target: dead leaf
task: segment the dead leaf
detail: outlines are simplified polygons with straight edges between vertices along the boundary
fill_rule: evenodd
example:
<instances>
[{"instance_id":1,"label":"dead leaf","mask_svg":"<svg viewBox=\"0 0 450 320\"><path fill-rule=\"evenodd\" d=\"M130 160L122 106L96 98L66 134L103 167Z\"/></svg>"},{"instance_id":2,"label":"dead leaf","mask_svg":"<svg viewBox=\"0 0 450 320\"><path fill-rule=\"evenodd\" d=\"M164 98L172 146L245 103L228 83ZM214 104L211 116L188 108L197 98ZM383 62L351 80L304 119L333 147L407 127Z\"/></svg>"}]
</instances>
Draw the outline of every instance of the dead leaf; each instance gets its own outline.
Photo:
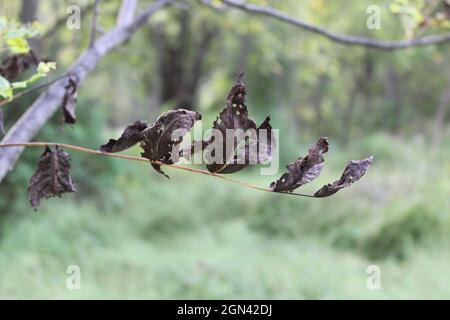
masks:
<instances>
[{"instance_id":1,"label":"dead leaf","mask_svg":"<svg viewBox=\"0 0 450 320\"><path fill-rule=\"evenodd\" d=\"M328 142L326 137L321 137L314 145L309 148L309 154L304 157L299 158L286 166L289 171L285 173L275 182L271 182L270 189L275 192L291 192L295 189L304 185L310 182L319 176L324 164L323 154L328 151Z\"/></svg>"},{"instance_id":2,"label":"dead leaf","mask_svg":"<svg viewBox=\"0 0 450 320\"><path fill-rule=\"evenodd\" d=\"M38 163L37 168L30 180L28 188L30 202L35 211L39 207L41 199L57 196L67 192L76 192L70 173L70 168L71 168L69 155L62 149L57 146L53 148L47 147L40 157Z\"/></svg>"},{"instance_id":3,"label":"dead leaf","mask_svg":"<svg viewBox=\"0 0 450 320\"><path fill-rule=\"evenodd\" d=\"M316 197L327 197L332 195L344 188L349 186L353 183L359 180L366 172L371 165L373 161L373 155L367 158L362 160L350 160L347 165L340 179L330 184L324 186L313 195Z\"/></svg>"},{"instance_id":4,"label":"dead leaf","mask_svg":"<svg viewBox=\"0 0 450 320\"><path fill-rule=\"evenodd\" d=\"M184 135L193 127L195 122L201 119L200 113L194 111L183 109L177 109L168 111L160 115L156 122L142 132L143 138L141 146L144 151L141 156L154 161L158 161L165 164L172 164L178 159L179 151L173 154L173 149L181 142ZM160 173L169 178L161 169L159 164L152 164L153 168ZM172 135L176 132L177 136L177 139L173 139Z\"/></svg>"},{"instance_id":5,"label":"dead leaf","mask_svg":"<svg viewBox=\"0 0 450 320\"><path fill-rule=\"evenodd\" d=\"M1 61L0 66L0 74L9 81L11 82L17 79L19 76L21 74L30 68L38 65L39 61L32 50L28 53L24 54L18 54L10 56Z\"/></svg>"},{"instance_id":6,"label":"dead leaf","mask_svg":"<svg viewBox=\"0 0 450 320\"><path fill-rule=\"evenodd\" d=\"M72 125L76 123L76 117L75 110L76 112L77 93L79 82L77 78L73 77L69 77L68 83L65 87L66 92L63 98L62 107L64 115L64 123L68 124L72 124Z\"/></svg>"},{"instance_id":7,"label":"dead leaf","mask_svg":"<svg viewBox=\"0 0 450 320\"><path fill-rule=\"evenodd\" d=\"M105 144L100 147L100 151L112 153L122 151L127 149L142 141L144 137L142 132L148 127L147 123L138 119L133 125L129 125L124 131L118 140L111 139Z\"/></svg>"},{"instance_id":8,"label":"dead leaf","mask_svg":"<svg viewBox=\"0 0 450 320\"><path fill-rule=\"evenodd\" d=\"M213 123L213 129L218 130L222 138L222 156L219 161L213 161L216 157L215 153L218 148L212 148L208 151L207 147L215 143L215 137L203 142L203 148L207 151L205 157L210 163L207 164L207 169L211 172L224 174L237 172L245 168L250 164L256 164L270 160L272 156L272 152L275 147L276 143L271 131L270 117L266 117L263 123L258 127L253 119L249 118L246 103L246 88L242 81L242 73L237 79L236 83L231 89L227 97L227 104ZM267 138L264 143L259 139L264 132ZM227 139L227 131L234 135L230 139ZM234 143L231 147L226 145L230 143ZM220 141L216 143L220 144Z\"/></svg>"}]
</instances>

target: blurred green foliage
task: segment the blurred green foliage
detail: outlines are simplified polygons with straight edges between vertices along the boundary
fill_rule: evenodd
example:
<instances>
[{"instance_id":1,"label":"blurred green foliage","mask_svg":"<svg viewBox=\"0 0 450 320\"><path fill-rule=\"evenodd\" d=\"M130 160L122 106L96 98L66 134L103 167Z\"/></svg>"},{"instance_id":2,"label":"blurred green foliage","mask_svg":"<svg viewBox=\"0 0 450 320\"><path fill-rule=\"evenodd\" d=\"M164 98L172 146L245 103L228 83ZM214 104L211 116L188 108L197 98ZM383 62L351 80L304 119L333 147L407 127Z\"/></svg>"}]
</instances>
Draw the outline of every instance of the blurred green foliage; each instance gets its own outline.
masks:
<instances>
[{"instance_id":1,"label":"blurred green foliage","mask_svg":"<svg viewBox=\"0 0 450 320\"><path fill-rule=\"evenodd\" d=\"M426 243L432 244L436 243L442 232L442 227L439 220L435 214L429 212L428 207L423 204L411 208L401 217L394 221L386 221L374 234L369 236L364 242L362 246L362 250L369 258L376 259L388 257L392 256L399 259L404 259L413 253L412 250L414 246Z\"/></svg>"},{"instance_id":2,"label":"blurred green foliage","mask_svg":"<svg viewBox=\"0 0 450 320\"><path fill-rule=\"evenodd\" d=\"M203 113L203 129L208 128L225 103L226 95L237 74L245 70L249 112L258 123L269 113L274 127L280 129L280 166L306 153L309 145L319 136L328 136L331 144L321 177L301 190L308 193L337 178L348 160L375 155L374 165L360 182L328 199L309 199L259 192L211 178L168 169L170 182L144 164L70 152L77 193L45 201L36 215L27 202L26 186L41 150L27 149L14 169L0 185L0 271L0 298L316 298L448 298L450 285L442 279L450 267L450 147L449 114L444 115L439 142L433 140L439 103L448 87L450 53L448 44L393 52L382 52L340 45L273 20L235 10L218 11L192 2L188 48L183 54L183 61L194 57L202 30L217 27L220 31L210 44L198 85L196 108ZM159 113L175 106L176 100L162 101L156 108L150 104L161 83L157 76L159 68L154 31L159 24L165 27L169 43L176 46L181 30L179 9L172 8L159 13L124 46L107 56L81 86L77 107L77 125L61 129L62 112L56 114L35 140L64 142L96 149L110 138L116 138L125 126L138 119L154 121ZM368 2L328 1L253 1L269 5L337 32L381 39L404 39L404 23L391 10L391 1L370 1L382 9L382 30L366 29ZM83 28L76 32L63 28L40 44L44 56L58 63L58 70L65 70L88 43L90 16L88 12L83 18ZM47 0L41 2L39 17L50 31L56 13L64 14L66 2ZM5 108L8 129L37 96L33 94L22 98ZM65 287L67 266L80 265L82 272L82 290L73 292ZM234 175L238 179L267 187L277 176L260 176L257 167ZM105 29L113 27L118 1L102 1L100 23ZM368 265L381 266L383 290L369 290L366 285ZM7 16L18 15L18 3L0 3L0 11ZM442 30L432 27L423 31L425 36ZM137 156L140 150L136 146L126 152ZM77 1L81 7L88 1Z\"/></svg>"}]
</instances>

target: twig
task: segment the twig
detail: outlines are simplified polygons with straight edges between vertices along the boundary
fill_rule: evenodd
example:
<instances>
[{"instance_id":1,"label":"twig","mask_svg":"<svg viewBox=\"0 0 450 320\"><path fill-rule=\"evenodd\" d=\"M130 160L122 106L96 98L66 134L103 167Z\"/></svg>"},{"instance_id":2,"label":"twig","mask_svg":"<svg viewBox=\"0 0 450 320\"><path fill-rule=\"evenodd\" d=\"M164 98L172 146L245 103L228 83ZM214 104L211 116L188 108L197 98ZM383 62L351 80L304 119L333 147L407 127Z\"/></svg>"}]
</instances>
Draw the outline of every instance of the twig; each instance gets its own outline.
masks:
<instances>
[{"instance_id":1,"label":"twig","mask_svg":"<svg viewBox=\"0 0 450 320\"><path fill-rule=\"evenodd\" d=\"M393 50L404 49L412 47L423 46L448 42L450 41L450 33L442 34L406 40L394 41L386 41L363 37L341 34L336 33L325 28L288 15L273 8L267 6L263 6L247 3L245 1L231 0L220 0L225 4L229 6L253 13L270 17L295 26L305 30L325 37L336 42L349 45L362 46L386 51Z\"/></svg>"},{"instance_id":2,"label":"twig","mask_svg":"<svg viewBox=\"0 0 450 320\"><path fill-rule=\"evenodd\" d=\"M296 193L281 192L273 191L269 189L260 187L237 180L221 175L204 170L187 167L175 164L166 164L159 161L155 161L140 157L121 154L103 152L101 151L73 145L61 143L47 142L30 142L26 143L14 143L0 144L0 148L13 147L37 147L58 146L70 150L87 153L93 155L110 157L141 162L150 163L158 165L201 174L211 176L252 189L260 191L306 197L317 198L311 195Z\"/></svg>"},{"instance_id":3,"label":"twig","mask_svg":"<svg viewBox=\"0 0 450 320\"><path fill-rule=\"evenodd\" d=\"M56 82L70 76L66 73L50 81L31 88L25 90L18 93L13 96L12 100L4 100L0 101L0 106L2 106L8 104L12 102L16 99L22 96L33 92L47 87Z\"/></svg>"},{"instance_id":4,"label":"twig","mask_svg":"<svg viewBox=\"0 0 450 320\"><path fill-rule=\"evenodd\" d=\"M93 48L89 48L83 52L69 68L66 74L76 74L80 80L80 84L94 69L103 57L113 50L129 40L138 29L146 24L150 16L161 9L173 4L173 0L156 0L137 16L130 21L124 21L118 18L118 25L100 37L97 37ZM42 93L15 123L6 134L0 143L13 143L17 141L21 141L26 142L31 140L39 131L56 111L60 106L62 100L65 94L65 83L61 82L55 82ZM11 148L8 150L3 150L0 159L0 182L14 166L24 148ZM122 3L129 3L131 0L122 0Z\"/></svg>"}]
</instances>

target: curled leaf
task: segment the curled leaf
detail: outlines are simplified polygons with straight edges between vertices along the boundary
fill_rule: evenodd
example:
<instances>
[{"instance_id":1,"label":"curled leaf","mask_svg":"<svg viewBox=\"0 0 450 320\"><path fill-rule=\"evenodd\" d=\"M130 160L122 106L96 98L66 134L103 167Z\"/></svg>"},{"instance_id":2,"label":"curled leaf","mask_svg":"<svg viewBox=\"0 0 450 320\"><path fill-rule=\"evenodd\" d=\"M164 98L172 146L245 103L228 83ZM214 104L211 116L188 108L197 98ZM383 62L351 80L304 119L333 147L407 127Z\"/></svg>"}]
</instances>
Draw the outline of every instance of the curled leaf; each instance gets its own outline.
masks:
<instances>
[{"instance_id":1,"label":"curled leaf","mask_svg":"<svg viewBox=\"0 0 450 320\"><path fill-rule=\"evenodd\" d=\"M47 147L40 157L38 163L37 168L30 180L28 188L30 202L35 211L39 207L41 199L57 196L67 192L76 192L70 173L70 159L68 154L62 149L57 146L53 148Z\"/></svg>"},{"instance_id":2,"label":"curled leaf","mask_svg":"<svg viewBox=\"0 0 450 320\"><path fill-rule=\"evenodd\" d=\"M63 98L62 106L64 117L64 123L71 124L76 124L76 114L75 114L77 98L77 93L79 82L77 78L72 76L68 78L68 83L65 87L66 92Z\"/></svg>"},{"instance_id":3,"label":"curled leaf","mask_svg":"<svg viewBox=\"0 0 450 320\"><path fill-rule=\"evenodd\" d=\"M39 61L33 51L22 54L18 54L10 56L1 61L0 66L0 74L4 77L9 81L13 81L21 74L25 71L34 66L37 66Z\"/></svg>"},{"instance_id":4,"label":"curled leaf","mask_svg":"<svg viewBox=\"0 0 450 320\"><path fill-rule=\"evenodd\" d=\"M344 188L349 186L353 183L359 180L366 172L372 163L373 161L373 155L367 158L362 160L350 160L347 165L344 171L339 180L324 186L313 195L316 197L327 197L332 195Z\"/></svg>"},{"instance_id":5,"label":"curled leaf","mask_svg":"<svg viewBox=\"0 0 450 320\"><path fill-rule=\"evenodd\" d=\"M271 132L270 117L266 117L263 123L258 127L253 119L249 118L247 108L245 104L246 98L246 88L241 79L244 74L241 74L227 96L227 104L213 123L213 130L217 130L223 140L216 142L215 137L203 142L203 147L206 151L206 159L208 159L207 169L211 172L216 173L233 173L242 170L250 164L256 164L270 160L272 156L272 151L275 147L275 142ZM210 144L223 144L220 146L206 149ZM217 150L222 151L222 156L216 157ZM266 139L259 139L264 135Z\"/></svg>"},{"instance_id":6,"label":"curled leaf","mask_svg":"<svg viewBox=\"0 0 450 320\"><path fill-rule=\"evenodd\" d=\"M255 154L250 154L250 158L255 156L256 163L261 163L271 161L273 152L276 147L276 142L275 138L272 134L272 127L270 123L270 118L268 115L257 129L258 137L256 144L258 152ZM265 133L266 135L265 140L261 139ZM252 149L251 146L247 149Z\"/></svg>"},{"instance_id":7,"label":"curled leaf","mask_svg":"<svg viewBox=\"0 0 450 320\"><path fill-rule=\"evenodd\" d=\"M127 149L142 141L144 137L142 132L148 127L147 123L143 121L138 120L133 124L128 126L124 131L118 140L111 139L105 144L100 147L100 151L112 153L122 151Z\"/></svg>"},{"instance_id":8,"label":"curled leaf","mask_svg":"<svg viewBox=\"0 0 450 320\"><path fill-rule=\"evenodd\" d=\"M194 111L183 109L177 109L168 111L160 115L156 122L142 132L143 138L141 145L143 151L142 156L148 159L166 164L172 164L178 161L179 151L173 153L173 149L181 143L184 135L193 127L195 122L201 119L200 113ZM160 165L152 163L153 168L160 173L169 178L161 169Z\"/></svg>"},{"instance_id":9,"label":"curled leaf","mask_svg":"<svg viewBox=\"0 0 450 320\"><path fill-rule=\"evenodd\" d=\"M288 172L284 173L276 182L271 182L270 189L275 192L291 192L295 189L309 183L320 175L324 162L323 154L328 151L328 142L326 137L321 137L314 145L309 148L309 153L305 157L301 157L287 165Z\"/></svg>"}]
</instances>

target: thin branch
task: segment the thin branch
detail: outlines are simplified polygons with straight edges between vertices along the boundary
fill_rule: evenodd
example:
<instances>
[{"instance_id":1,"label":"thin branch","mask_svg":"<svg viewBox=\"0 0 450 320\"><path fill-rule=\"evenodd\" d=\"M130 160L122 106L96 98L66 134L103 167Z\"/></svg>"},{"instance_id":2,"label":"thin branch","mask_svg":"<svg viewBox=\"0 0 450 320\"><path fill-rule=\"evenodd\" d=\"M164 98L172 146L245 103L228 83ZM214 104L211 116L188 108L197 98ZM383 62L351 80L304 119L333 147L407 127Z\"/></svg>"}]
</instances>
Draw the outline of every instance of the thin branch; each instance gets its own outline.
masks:
<instances>
[{"instance_id":1,"label":"thin branch","mask_svg":"<svg viewBox=\"0 0 450 320\"><path fill-rule=\"evenodd\" d=\"M157 0L150 5L140 14L130 22L126 24L120 24L96 40L93 47L86 50L82 53L68 70L66 74L77 74L81 83L96 66L105 55L131 38L135 31L146 23L148 19L151 15L164 7L174 4L172 0ZM12 143L30 141L39 131L56 111L60 105L65 93L66 82L62 79L52 84L46 91L41 94L6 134L0 143ZM1 151L0 158L0 182L9 171L13 169L15 164L24 149L19 147ZM123 2L128 2L132 0L123 0Z\"/></svg>"},{"instance_id":2,"label":"thin branch","mask_svg":"<svg viewBox=\"0 0 450 320\"><path fill-rule=\"evenodd\" d=\"M90 42L89 47L92 48L94 44L96 36L98 29L98 21L99 11L100 1L102 0L95 0L95 2L93 12L91 25Z\"/></svg>"},{"instance_id":3,"label":"thin branch","mask_svg":"<svg viewBox=\"0 0 450 320\"><path fill-rule=\"evenodd\" d=\"M305 30L325 37L333 41L347 45L362 46L380 50L393 50L404 49L412 47L425 46L448 42L450 41L450 33L429 36L407 40L393 41L387 41L350 35L340 34L336 33L325 28L288 15L273 8L267 6L263 6L247 3L245 1L231 0L220 0L225 4L231 7L237 8L249 12L270 17L295 26Z\"/></svg>"},{"instance_id":4,"label":"thin branch","mask_svg":"<svg viewBox=\"0 0 450 320\"><path fill-rule=\"evenodd\" d=\"M45 147L58 146L70 150L86 153L92 155L103 156L128 160L149 163L158 165L196 173L211 176L255 190L274 193L279 193L304 197L317 198L313 196L299 193L277 192L269 189L260 187L237 180L221 175L204 170L192 168L175 164L166 164L159 161L155 161L140 157L121 154L103 152L101 151L73 145L61 143L47 142L29 142L27 143L14 143L0 144L0 148L15 147Z\"/></svg>"},{"instance_id":5,"label":"thin branch","mask_svg":"<svg viewBox=\"0 0 450 320\"><path fill-rule=\"evenodd\" d=\"M13 100L1 100L0 103L0 107L7 104L11 103L20 97L31 93L38 90L45 88L60 80L65 78L69 76L68 75L67 73L64 74L48 82L43 83L34 87L29 88L14 95L12 99Z\"/></svg>"},{"instance_id":6,"label":"thin branch","mask_svg":"<svg viewBox=\"0 0 450 320\"><path fill-rule=\"evenodd\" d=\"M127 25L131 23L134 17L136 9L138 5L138 1L136 0L123 0L119 9L119 11L117 15L116 25L118 26L122 26Z\"/></svg>"}]
</instances>

